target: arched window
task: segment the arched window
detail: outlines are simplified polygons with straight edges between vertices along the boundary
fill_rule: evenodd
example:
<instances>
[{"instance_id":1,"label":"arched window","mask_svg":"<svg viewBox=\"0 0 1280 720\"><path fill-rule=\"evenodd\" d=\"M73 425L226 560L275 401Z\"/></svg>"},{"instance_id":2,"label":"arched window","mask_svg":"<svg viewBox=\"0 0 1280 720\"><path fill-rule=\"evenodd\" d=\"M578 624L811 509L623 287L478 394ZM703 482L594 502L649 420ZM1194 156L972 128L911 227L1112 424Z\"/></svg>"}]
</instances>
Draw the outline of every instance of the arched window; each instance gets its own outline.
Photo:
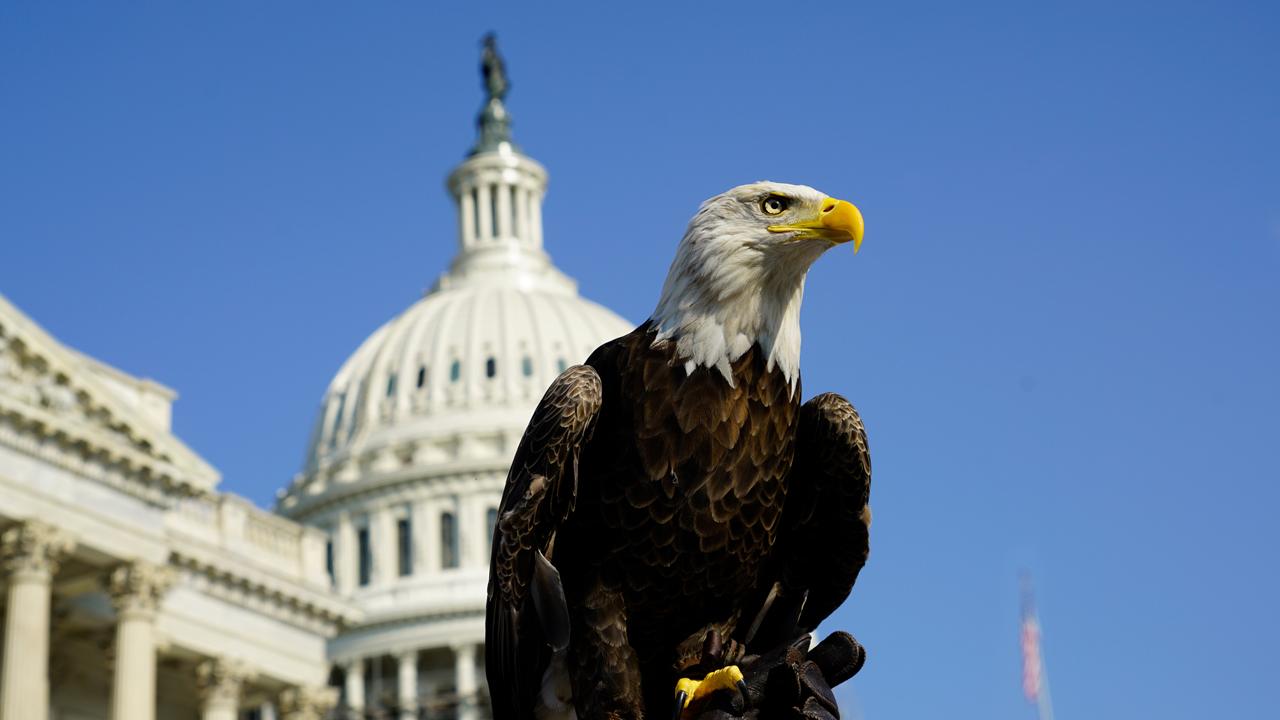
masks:
<instances>
[{"instance_id":1,"label":"arched window","mask_svg":"<svg viewBox=\"0 0 1280 720\"><path fill-rule=\"evenodd\" d=\"M395 393L397 384L397 374L393 372L388 377L386 391L387 397L393 397Z\"/></svg>"},{"instance_id":2,"label":"arched window","mask_svg":"<svg viewBox=\"0 0 1280 720\"><path fill-rule=\"evenodd\" d=\"M441 568L457 568L459 564L459 542L456 516L451 512L443 512L440 519L441 535Z\"/></svg>"},{"instance_id":3,"label":"arched window","mask_svg":"<svg viewBox=\"0 0 1280 720\"><path fill-rule=\"evenodd\" d=\"M485 371L486 377L491 379L495 377L497 371L496 358L492 356L487 358L485 365Z\"/></svg>"},{"instance_id":4,"label":"arched window","mask_svg":"<svg viewBox=\"0 0 1280 720\"><path fill-rule=\"evenodd\" d=\"M533 373L533 362L531 356L525 355L522 360L522 372L525 377L532 377Z\"/></svg>"},{"instance_id":5,"label":"arched window","mask_svg":"<svg viewBox=\"0 0 1280 720\"><path fill-rule=\"evenodd\" d=\"M425 365L419 368L417 373L416 386L420 389L424 387L426 383L427 369Z\"/></svg>"},{"instance_id":6,"label":"arched window","mask_svg":"<svg viewBox=\"0 0 1280 720\"><path fill-rule=\"evenodd\" d=\"M451 382L458 382L461 377L461 365L460 361L455 359L450 366L450 378Z\"/></svg>"},{"instance_id":7,"label":"arched window","mask_svg":"<svg viewBox=\"0 0 1280 720\"><path fill-rule=\"evenodd\" d=\"M557 358L557 373L563 373L567 368L567 361L563 358Z\"/></svg>"}]
</instances>

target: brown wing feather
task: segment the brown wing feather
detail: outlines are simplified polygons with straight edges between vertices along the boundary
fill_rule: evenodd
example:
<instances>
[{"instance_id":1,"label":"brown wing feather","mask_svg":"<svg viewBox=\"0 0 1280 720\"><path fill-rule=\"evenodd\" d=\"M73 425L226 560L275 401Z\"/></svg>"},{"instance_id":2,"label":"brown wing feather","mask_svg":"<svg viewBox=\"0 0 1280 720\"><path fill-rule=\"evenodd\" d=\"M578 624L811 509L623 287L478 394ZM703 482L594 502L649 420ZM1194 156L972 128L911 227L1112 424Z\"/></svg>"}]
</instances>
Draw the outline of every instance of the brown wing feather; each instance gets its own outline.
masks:
<instances>
[{"instance_id":1,"label":"brown wing feather","mask_svg":"<svg viewBox=\"0 0 1280 720\"><path fill-rule=\"evenodd\" d=\"M789 491L780 540L782 590L792 598L808 593L799 620L800 629L812 630L848 597L869 554L871 462L864 425L855 408L839 394L825 393L806 402L800 412L795 459L789 481Z\"/></svg>"},{"instance_id":2,"label":"brown wing feather","mask_svg":"<svg viewBox=\"0 0 1280 720\"><path fill-rule=\"evenodd\" d=\"M577 463L582 447L589 439L602 403L601 380L594 368L575 365L560 375L548 389L532 417L514 457L500 505L494 533L486 615L486 666L495 719L533 718L534 700L550 655L546 636L530 593L540 551L549 557L556 530L572 511L577 494Z\"/></svg>"}]
</instances>

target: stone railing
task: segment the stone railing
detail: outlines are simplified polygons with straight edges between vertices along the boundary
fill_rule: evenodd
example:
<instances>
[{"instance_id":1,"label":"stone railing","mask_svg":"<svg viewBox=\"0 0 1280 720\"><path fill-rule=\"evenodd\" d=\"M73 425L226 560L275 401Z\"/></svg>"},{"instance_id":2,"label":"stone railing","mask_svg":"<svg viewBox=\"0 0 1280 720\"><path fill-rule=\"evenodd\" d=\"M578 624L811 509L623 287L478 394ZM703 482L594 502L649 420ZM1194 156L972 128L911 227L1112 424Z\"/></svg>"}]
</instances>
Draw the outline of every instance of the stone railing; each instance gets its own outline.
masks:
<instances>
[{"instance_id":1,"label":"stone railing","mask_svg":"<svg viewBox=\"0 0 1280 720\"><path fill-rule=\"evenodd\" d=\"M167 517L167 527L176 540L186 540L213 547L232 555L236 560L288 579L316 586L328 587L328 580L324 562L325 537L320 531L299 524L259 508L246 499L233 495L185 499L175 504Z\"/></svg>"}]
</instances>

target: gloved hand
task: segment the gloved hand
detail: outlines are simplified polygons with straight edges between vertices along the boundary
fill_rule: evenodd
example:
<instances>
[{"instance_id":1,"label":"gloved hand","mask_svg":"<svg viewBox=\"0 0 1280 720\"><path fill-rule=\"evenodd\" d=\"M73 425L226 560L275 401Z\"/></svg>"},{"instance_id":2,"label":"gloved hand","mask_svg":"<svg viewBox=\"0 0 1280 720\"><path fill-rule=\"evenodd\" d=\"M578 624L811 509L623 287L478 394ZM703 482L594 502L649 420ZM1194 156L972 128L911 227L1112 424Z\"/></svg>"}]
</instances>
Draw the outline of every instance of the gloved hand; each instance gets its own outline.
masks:
<instances>
[{"instance_id":1,"label":"gloved hand","mask_svg":"<svg viewBox=\"0 0 1280 720\"><path fill-rule=\"evenodd\" d=\"M806 634L796 638L790 643L760 655L746 656L738 663L743 672L746 689L745 698L734 692L718 692L708 697L697 707L689 707L684 716L688 720L788 720L792 719L837 720L840 713L831 689L858 673L865 661L865 650L850 634L838 630L810 650L810 635Z\"/></svg>"}]
</instances>

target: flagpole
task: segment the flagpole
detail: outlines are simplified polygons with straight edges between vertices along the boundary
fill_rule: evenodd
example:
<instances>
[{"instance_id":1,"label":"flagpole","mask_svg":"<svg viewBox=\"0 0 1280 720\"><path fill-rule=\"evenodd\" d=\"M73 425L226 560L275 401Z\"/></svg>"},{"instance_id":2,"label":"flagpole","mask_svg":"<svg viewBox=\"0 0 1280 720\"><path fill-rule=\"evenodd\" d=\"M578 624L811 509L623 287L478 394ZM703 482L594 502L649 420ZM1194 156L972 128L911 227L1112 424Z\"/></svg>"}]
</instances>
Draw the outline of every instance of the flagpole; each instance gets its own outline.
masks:
<instances>
[{"instance_id":1,"label":"flagpole","mask_svg":"<svg viewBox=\"0 0 1280 720\"><path fill-rule=\"evenodd\" d=\"M1038 720L1054 720L1048 677L1040 642L1040 628L1033 592L1030 573L1024 570L1020 575L1022 610L1022 647L1024 658L1024 690L1030 700L1034 700L1037 708Z\"/></svg>"}]
</instances>

